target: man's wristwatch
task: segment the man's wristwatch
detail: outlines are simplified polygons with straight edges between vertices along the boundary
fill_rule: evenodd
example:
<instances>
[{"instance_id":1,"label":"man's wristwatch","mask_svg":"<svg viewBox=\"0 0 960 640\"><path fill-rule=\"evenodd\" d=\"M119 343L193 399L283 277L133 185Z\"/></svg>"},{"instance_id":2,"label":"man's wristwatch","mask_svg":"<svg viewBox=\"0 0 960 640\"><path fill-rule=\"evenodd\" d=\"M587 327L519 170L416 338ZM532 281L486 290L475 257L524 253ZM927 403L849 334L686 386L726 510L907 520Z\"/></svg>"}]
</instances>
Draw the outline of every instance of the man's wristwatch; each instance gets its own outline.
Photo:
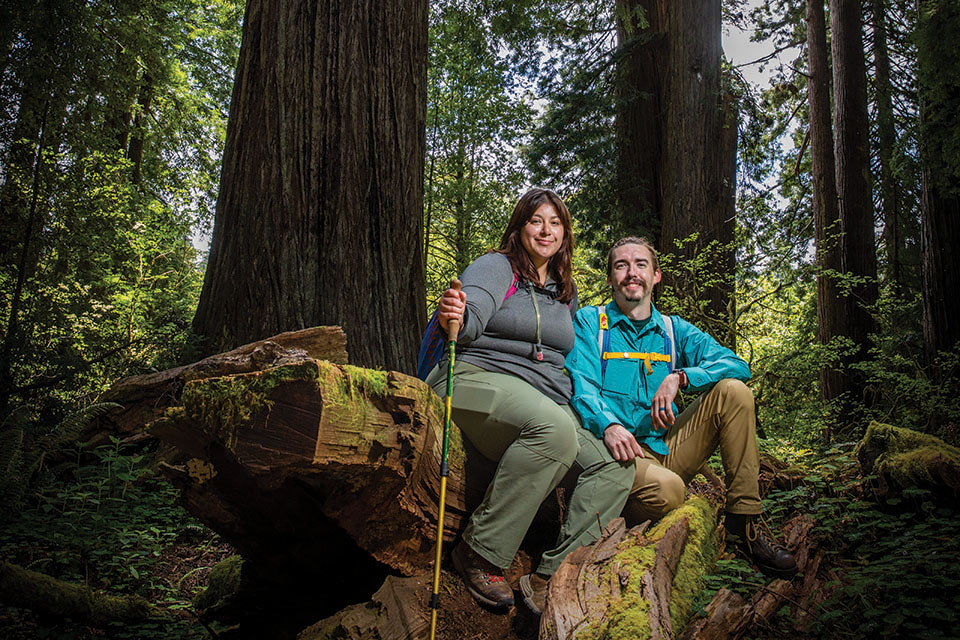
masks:
<instances>
[{"instance_id":1,"label":"man's wristwatch","mask_svg":"<svg viewBox=\"0 0 960 640\"><path fill-rule=\"evenodd\" d=\"M686 373L683 369L677 369L673 372L679 375L679 389L686 389L689 385L689 379Z\"/></svg>"}]
</instances>

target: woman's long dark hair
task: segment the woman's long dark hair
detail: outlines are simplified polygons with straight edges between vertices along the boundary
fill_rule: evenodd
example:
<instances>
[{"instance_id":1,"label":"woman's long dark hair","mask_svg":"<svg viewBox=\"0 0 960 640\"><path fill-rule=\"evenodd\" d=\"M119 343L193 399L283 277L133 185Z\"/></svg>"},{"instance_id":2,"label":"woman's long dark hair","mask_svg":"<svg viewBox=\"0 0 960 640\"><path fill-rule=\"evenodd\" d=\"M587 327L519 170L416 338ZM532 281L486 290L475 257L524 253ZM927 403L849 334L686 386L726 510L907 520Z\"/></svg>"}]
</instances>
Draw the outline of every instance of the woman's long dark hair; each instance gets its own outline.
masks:
<instances>
[{"instance_id":1,"label":"woman's long dark hair","mask_svg":"<svg viewBox=\"0 0 960 640\"><path fill-rule=\"evenodd\" d=\"M570 214L565 204L554 192L545 189L533 188L526 192L518 201L502 237L498 252L503 254L508 258L515 273L520 277L533 283L539 283L539 275L520 238L520 231L542 205L551 204L556 210L564 229L564 235L560 249L548 261L548 270L560 284L559 300L567 304L574 298L576 289L572 279L572 254L575 244Z\"/></svg>"}]
</instances>

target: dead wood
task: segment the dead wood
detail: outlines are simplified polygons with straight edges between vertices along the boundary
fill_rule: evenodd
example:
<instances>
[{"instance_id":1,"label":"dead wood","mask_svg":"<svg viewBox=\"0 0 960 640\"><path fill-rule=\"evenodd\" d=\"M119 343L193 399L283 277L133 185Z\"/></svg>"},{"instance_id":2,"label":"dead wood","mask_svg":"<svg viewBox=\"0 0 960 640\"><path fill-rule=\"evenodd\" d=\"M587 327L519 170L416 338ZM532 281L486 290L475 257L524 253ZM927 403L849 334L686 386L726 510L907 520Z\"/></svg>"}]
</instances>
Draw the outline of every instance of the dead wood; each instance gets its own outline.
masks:
<instances>
[{"instance_id":1,"label":"dead wood","mask_svg":"<svg viewBox=\"0 0 960 640\"><path fill-rule=\"evenodd\" d=\"M317 571L329 565L331 555L352 553L358 548L379 562L409 575L427 570L431 563L439 496L439 463L442 435L442 403L421 380L395 372L376 371L308 359L260 371L187 381L181 394L181 404L151 426L149 432L191 456L184 465L164 467L190 511L256 563L266 560ZM452 429L444 539L452 541L484 491L489 470L481 459L469 465L458 430Z\"/></svg>"},{"instance_id":2,"label":"dead wood","mask_svg":"<svg viewBox=\"0 0 960 640\"><path fill-rule=\"evenodd\" d=\"M49 576L6 562L0 562L0 600L7 604L32 610L40 614L82 622L101 627L111 622L137 621L159 615L149 602L136 595L118 596L108 595L85 586L61 581Z\"/></svg>"},{"instance_id":3,"label":"dead wood","mask_svg":"<svg viewBox=\"0 0 960 640\"><path fill-rule=\"evenodd\" d=\"M703 577L709 570L715 554L715 508L706 500L696 496L667 516L656 527L647 530L648 523L626 531L622 520L616 520L608 526L600 540L594 546L581 548L570 554L551 579L548 587L547 606L541 617L540 640L569 640L582 633L594 634L598 637L631 637L646 633L652 638L674 638L673 628L681 629L690 613L690 605Z\"/></svg>"},{"instance_id":4,"label":"dead wood","mask_svg":"<svg viewBox=\"0 0 960 640\"><path fill-rule=\"evenodd\" d=\"M116 382L102 397L102 401L120 404L123 408L98 421L86 434L86 439L96 441L106 438L106 434L140 437L146 425L161 417L167 408L178 404L181 391L186 383L192 380L252 372L287 362L311 358L343 364L347 362L346 336L340 327L315 327L298 331L287 332L182 366L155 373L127 377Z\"/></svg>"},{"instance_id":5,"label":"dead wood","mask_svg":"<svg viewBox=\"0 0 960 640\"><path fill-rule=\"evenodd\" d=\"M684 640L719 640L723 638L736 639L750 633L771 620L784 605L790 608L796 632L803 633L812 618L811 613L831 592L825 585L831 579L820 572L824 551L818 548L810 534L815 522L807 516L797 515L785 524L782 539L786 547L793 553L798 565L799 575L791 581L777 579L760 586L749 600L728 589L720 589L706 608L707 615L689 622L680 637Z\"/></svg>"},{"instance_id":6,"label":"dead wood","mask_svg":"<svg viewBox=\"0 0 960 640\"><path fill-rule=\"evenodd\" d=\"M346 640L412 640L425 637L430 625L429 610L423 606L422 594L431 588L429 576L402 577L388 576L381 587L375 592L369 602L351 606L305 629L297 635L298 640L323 640L331 638Z\"/></svg>"},{"instance_id":7,"label":"dead wood","mask_svg":"<svg viewBox=\"0 0 960 640\"><path fill-rule=\"evenodd\" d=\"M938 438L907 429L872 421L856 452L864 476L876 476L875 486L878 497L899 495L903 489L915 487L929 489L933 495L948 500L954 500L960 493L960 450L947 444Z\"/></svg>"}]
</instances>

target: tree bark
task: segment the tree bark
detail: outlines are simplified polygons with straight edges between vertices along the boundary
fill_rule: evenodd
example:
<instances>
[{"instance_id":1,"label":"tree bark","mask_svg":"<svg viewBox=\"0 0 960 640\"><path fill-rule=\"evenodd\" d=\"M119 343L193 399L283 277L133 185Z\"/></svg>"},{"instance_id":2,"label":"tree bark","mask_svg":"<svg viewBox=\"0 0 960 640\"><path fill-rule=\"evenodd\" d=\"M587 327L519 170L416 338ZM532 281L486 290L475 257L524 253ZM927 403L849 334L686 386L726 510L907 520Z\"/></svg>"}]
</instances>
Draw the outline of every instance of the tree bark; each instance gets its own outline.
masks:
<instances>
[{"instance_id":1,"label":"tree bark","mask_svg":"<svg viewBox=\"0 0 960 640\"><path fill-rule=\"evenodd\" d=\"M667 273L667 282L682 291L703 290L699 295L709 300L706 316L697 323L731 346L735 337L728 321L732 314L734 253L731 247L735 225L735 187L737 126L734 99L724 90L721 69L721 2L646 0L619 0L618 5L618 39L624 54L618 69L619 101L617 117L619 199L628 231L650 232L661 251L678 253L685 258L698 257L711 242L720 243L711 250L707 268L714 284L703 287L704 273ZM650 25L643 30L635 18L637 8L642 8ZM678 251L674 243L698 233L697 238Z\"/></svg>"},{"instance_id":2,"label":"tree bark","mask_svg":"<svg viewBox=\"0 0 960 640\"><path fill-rule=\"evenodd\" d=\"M666 65L669 51L666 33L667 5L659 2L636 0L617 0L617 42L622 54L617 63L617 106L615 128L618 153L617 180L619 212L624 222L623 233L645 235L656 245L660 242L665 168L662 164L665 142L661 123L665 110ZM637 13L641 10L647 24L645 28Z\"/></svg>"},{"instance_id":3,"label":"tree bark","mask_svg":"<svg viewBox=\"0 0 960 640\"><path fill-rule=\"evenodd\" d=\"M955 3L925 0L920 2L918 31L919 77L921 104L921 159L923 178L922 217L922 258L924 345L927 362L933 365L938 352L951 349L960 341L960 252L960 171L957 158L958 138L960 130L960 64L949 46L951 36L960 25L960 8Z\"/></svg>"},{"instance_id":4,"label":"tree bark","mask_svg":"<svg viewBox=\"0 0 960 640\"><path fill-rule=\"evenodd\" d=\"M423 171L427 28L426 0L377 2L281 3L275 0L253 0L247 4L208 269L193 326L206 337L208 350L228 348L284 331L316 325L341 325L347 333L350 357L354 363L412 372L426 316L423 285L422 238Z\"/></svg>"},{"instance_id":5,"label":"tree bark","mask_svg":"<svg viewBox=\"0 0 960 640\"><path fill-rule=\"evenodd\" d=\"M855 362L865 358L870 345L869 334L875 331L875 323L869 309L877 300L877 274L874 223L870 177L869 128L866 89L866 76L862 35L861 7L859 2L831 0L831 39L834 80L833 86L836 177L839 216L841 221L843 272L861 281L851 288L843 319L842 333L853 341L855 351L850 354L848 362ZM862 374L847 370L851 380L852 400L869 404L870 399L865 396L865 385Z\"/></svg>"},{"instance_id":6,"label":"tree bark","mask_svg":"<svg viewBox=\"0 0 960 640\"><path fill-rule=\"evenodd\" d=\"M873 52L875 67L875 103L876 109L880 191L884 230L883 235L886 257L885 279L899 294L903 288L903 231L901 227L901 188L894 171L893 162L896 141L890 72L890 61L887 43L887 0L872 0Z\"/></svg>"},{"instance_id":7,"label":"tree bark","mask_svg":"<svg viewBox=\"0 0 960 640\"><path fill-rule=\"evenodd\" d=\"M572 640L580 634L603 638L636 637L641 634L651 638L671 638L683 628L691 614L690 599L712 565L716 550L712 541L717 512L704 498L694 498L669 514L648 532L646 523L628 531L622 518L609 524L600 540L590 547L582 547L569 554L548 584L547 604L541 619L539 640Z\"/></svg>"},{"instance_id":8,"label":"tree bark","mask_svg":"<svg viewBox=\"0 0 960 640\"><path fill-rule=\"evenodd\" d=\"M842 256L841 227L837 199L833 135L830 106L831 79L826 44L826 30L823 0L807 0L806 12L809 69L808 90L812 176L812 198L816 244L818 339L821 345L827 345L837 336L842 335L847 298L842 296L836 278L843 271ZM840 366L827 365L820 369L820 396L827 403L849 396L849 379ZM825 437L831 439L828 432Z\"/></svg>"}]
</instances>

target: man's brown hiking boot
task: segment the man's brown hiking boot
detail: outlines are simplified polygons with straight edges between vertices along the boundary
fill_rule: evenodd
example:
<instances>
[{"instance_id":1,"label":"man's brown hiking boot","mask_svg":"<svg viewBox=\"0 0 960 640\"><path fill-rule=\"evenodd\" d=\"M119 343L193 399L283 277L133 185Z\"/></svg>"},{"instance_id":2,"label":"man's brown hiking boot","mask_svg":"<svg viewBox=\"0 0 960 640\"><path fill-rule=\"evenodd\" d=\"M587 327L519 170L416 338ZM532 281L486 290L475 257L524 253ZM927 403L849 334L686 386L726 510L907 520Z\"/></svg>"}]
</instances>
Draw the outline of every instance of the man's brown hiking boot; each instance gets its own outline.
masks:
<instances>
[{"instance_id":1,"label":"man's brown hiking boot","mask_svg":"<svg viewBox=\"0 0 960 640\"><path fill-rule=\"evenodd\" d=\"M759 526L761 519L760 515L725 513L724 526L728 539L735 544L738 549L764 573L786 579L792 578L798 571L796 562L792 554L777 541L766 526Z\"/></svg>"},{"instance_id":2,"label":"man's brown hiking boot","mask_svg":"<svg viewBox=\"0 0 960 640\"><path fill-rule=\"evenodd\" d=\"M463 580L468 590L477 601L488 606L501 610L508 609L514 605L513 592L509 584L502 575L502 571L474 552L465 542L461 541L451 553L454 567Z\"/></svg>"},{"instance_id":3,"label":"man's brown hiking boot","mask_svg":"<svg viewBox=\"0 0 960 640\"><path fill-rule=\"evenodd\" d=\"M519 584L524 602L529 609L537 616L541 615L545 607L547 588L549 578L543 577L536 573L532 573L520 577Z\"/></svg>"}]
</instances>

